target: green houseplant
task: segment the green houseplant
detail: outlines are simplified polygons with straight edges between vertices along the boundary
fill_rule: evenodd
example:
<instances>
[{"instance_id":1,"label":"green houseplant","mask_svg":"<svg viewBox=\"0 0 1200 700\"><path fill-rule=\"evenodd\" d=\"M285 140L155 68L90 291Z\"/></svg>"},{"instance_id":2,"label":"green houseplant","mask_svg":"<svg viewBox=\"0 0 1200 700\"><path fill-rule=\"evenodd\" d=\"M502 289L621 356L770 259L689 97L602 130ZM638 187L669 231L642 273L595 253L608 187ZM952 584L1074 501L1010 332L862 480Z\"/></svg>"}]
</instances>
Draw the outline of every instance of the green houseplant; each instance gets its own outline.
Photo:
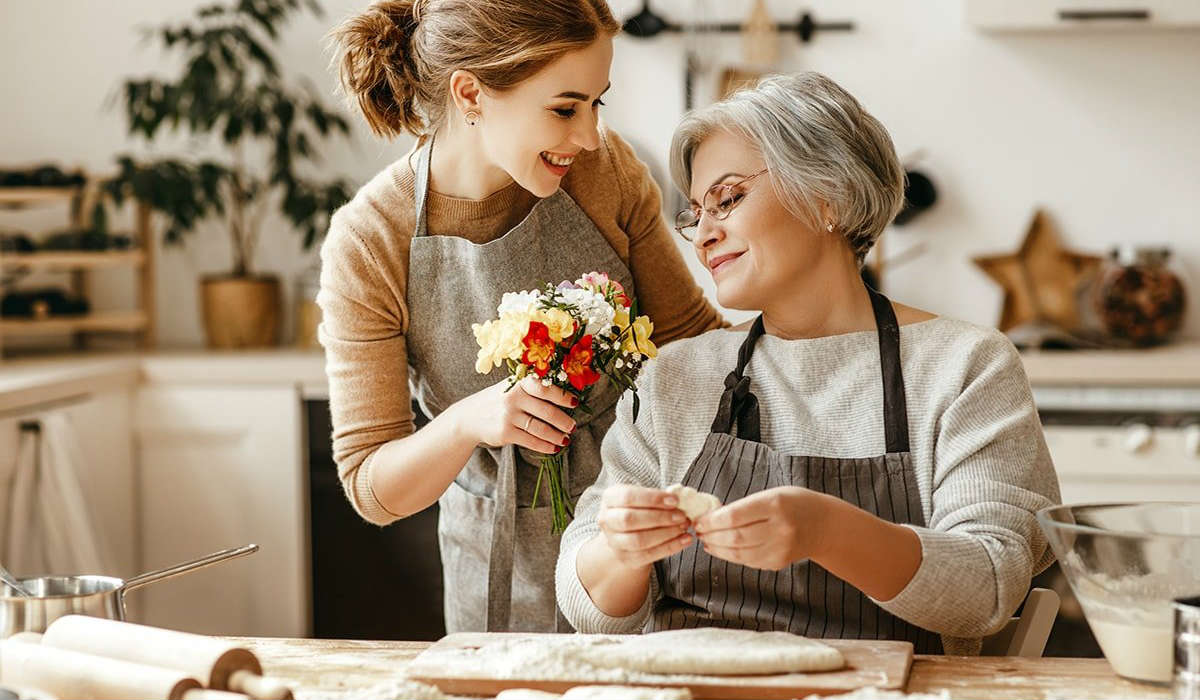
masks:
<instances>
[{"instance_id":1,"label":"green houseplant","mask_svg":"<svg viewBox=\"0 0 1200 700\"><path fill-rule=\"evenodd\" d=\"M161 133L182 131L211 152L214 142L223 158L167 157L152 161L119 155L117 173L102 185L118 205L128 196L143 202L163 218L165 242L176 243L205 219L222 216L232 242L233 264L229 274L205 276L201 281L202 308L209 345L219 347L271 346L278 342L280 309L279 278L255 273L252 265L265 214L277 210L303 237L303 248L309 249L327 228L330 214L350 197L351 189L344 179L318 179L311 175L318 160L315 144L329 135L349 135L349 124L341 115L326 108L312 86L287 83L272 52L282 23L305 9L321 14L315 0L236 0L199 7L189 22L150 29L147 36L183 59L181 72L173 79L147 78L126 79L121 86L120 98L130 134L151 141Z\"/></svg>"}]
</instances>

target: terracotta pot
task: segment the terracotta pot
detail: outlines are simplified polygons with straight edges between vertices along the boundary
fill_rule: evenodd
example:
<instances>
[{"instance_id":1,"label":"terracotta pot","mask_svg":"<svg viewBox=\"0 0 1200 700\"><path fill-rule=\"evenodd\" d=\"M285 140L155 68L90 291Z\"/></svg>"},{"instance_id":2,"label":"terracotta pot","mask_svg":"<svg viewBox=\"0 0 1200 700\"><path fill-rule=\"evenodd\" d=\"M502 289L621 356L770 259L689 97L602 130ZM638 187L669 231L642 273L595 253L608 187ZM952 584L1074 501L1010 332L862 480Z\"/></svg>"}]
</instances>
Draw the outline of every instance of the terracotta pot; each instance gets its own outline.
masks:
<instances>
[{"instance_id":1,"label":"terracotta pot","mask_svg":"<svg viewBox=\"0 0 1200 700\"><path fill-rule=\"evenodd\" d=\"M214 348L241 348L270 347L278 344L280 335L281 305L280 281L274 276L243 277L209 276L201 279L201 301L208 346Z\"/></svg>"}]
</instances>

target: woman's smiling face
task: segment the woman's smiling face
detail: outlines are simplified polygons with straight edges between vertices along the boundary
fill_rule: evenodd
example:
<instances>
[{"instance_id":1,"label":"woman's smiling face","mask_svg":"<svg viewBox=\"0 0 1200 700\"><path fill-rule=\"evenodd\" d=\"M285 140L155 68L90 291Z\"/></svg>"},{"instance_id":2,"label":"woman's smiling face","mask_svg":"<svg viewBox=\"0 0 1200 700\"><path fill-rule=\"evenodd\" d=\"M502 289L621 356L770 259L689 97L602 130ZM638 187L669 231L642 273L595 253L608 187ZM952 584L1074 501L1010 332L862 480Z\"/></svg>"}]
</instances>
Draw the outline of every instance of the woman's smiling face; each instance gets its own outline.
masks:
<instances>
[{"instance_id":1,"label":"woman's smiling face","mask_svg":"<svg viewBox=\"0 0 1200 700\"><path fill-rule=\"evenodd\" d=\"M702 213L694 234L693 245L699 259L713 275L719 303L726 308L761 310L796 287L795 282L812 273L842 241L841 237L814 231L786 209L777 195L767 172L745 182L727 194L738 201L725 220L718 220L707 212ZM728 131L715 131L704 138L693 157L691 170L690 207L700 207L706 192L715 185L733 185L766 169L764 158L749 141Z\"/></svg>"},{"instance_id":2,"label":"woman's smiling face","mask_svg":"<svg viewBox=\"0 0 1200 700\"><path fill-rule=\"evenodd\" d=\"M480 100L483 116L479 127L483 130L482 144L486 157L525 189L539 197L547 197L556 191L576 156L583 150L595 150L600 144L598 125L602 94L608 89L613 50L611 37L603 37L582 49L565 54L513 88L497 93L484 92Z\"/></svg>"}]
</instances>

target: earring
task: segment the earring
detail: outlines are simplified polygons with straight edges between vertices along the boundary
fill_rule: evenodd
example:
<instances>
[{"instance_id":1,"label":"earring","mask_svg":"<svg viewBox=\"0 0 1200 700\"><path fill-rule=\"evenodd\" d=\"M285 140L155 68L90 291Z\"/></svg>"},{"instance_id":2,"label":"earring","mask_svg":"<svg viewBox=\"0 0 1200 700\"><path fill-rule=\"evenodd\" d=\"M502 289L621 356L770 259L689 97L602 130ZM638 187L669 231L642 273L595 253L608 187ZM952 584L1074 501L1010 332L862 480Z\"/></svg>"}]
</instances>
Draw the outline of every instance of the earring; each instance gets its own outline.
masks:
<instances>
[{"instance_id":1,"label":"earring","mask_svg":"<svg viewBox=\"0 0 1200 700\"><path fill-rule=\"evenodd\" d=\"M466 123L470 126L475 126L480 116L478 112L474 110L469 110L464 115Z\"/></svg>"},{"instance_id":2,"label":"earring","mask_svg":"<svg viewBox=\"0 0 1200 700\"><path fill-rule=\"evenodd\" d=\"M834 227L833 223L828 223L826 228L828 232L832 233L834 229Z\"/></svg>"}]
</instances>

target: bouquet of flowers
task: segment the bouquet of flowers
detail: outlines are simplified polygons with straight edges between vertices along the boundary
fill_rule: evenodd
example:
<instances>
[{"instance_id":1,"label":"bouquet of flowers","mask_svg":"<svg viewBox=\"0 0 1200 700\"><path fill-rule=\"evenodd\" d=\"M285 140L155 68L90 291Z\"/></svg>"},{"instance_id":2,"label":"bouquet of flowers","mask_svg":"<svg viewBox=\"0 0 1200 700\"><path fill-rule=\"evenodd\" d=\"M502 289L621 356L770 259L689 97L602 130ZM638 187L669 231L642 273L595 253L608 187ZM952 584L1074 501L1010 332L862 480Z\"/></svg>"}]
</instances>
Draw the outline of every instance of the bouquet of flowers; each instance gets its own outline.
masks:
<instances>
[{"instance_id":1,"label":"bouquet of flowers","mask_svg":"<svg viewBox=\"0 0 1200 700\"><path fill-rule=\"evenodd\" d=\"M557 386L579 399L577 410L588 412L587 399L594 384L604 377L621 391L634 390L633 414L636 421L639 406L635 382L645 361L658 355L656 346L649 340L654 327L648 317L637 315L637 305L626 294L621 284L603 273L591 272L576 281L545 285L541 290L504 293L497 310L499 318L471 326L480 348L475 369L484 375L503 364L509 369L509 390L528 375L534 375L546 386ZM532 507L536 507L542 481L547 481L554 513L553 534L564 532L572 512L567 488L562 479L563 451L541 458Z\"/></svg>"}]
</instances>

